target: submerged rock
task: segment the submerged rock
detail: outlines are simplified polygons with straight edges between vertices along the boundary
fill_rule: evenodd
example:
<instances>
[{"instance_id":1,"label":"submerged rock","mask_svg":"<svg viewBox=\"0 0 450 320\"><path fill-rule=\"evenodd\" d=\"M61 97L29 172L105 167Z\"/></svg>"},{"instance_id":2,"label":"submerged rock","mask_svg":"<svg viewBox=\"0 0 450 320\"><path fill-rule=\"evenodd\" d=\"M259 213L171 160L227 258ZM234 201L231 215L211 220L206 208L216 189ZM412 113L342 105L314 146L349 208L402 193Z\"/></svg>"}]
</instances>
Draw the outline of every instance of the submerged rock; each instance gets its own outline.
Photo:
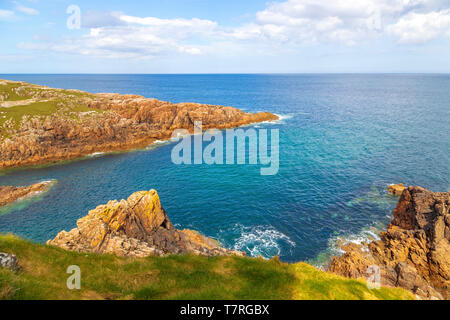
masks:
<instances>
[{"instance_id":1,"label":"submerged rock","mask_svg":"<svg viewBox=\"0 0 450 320\"><path fill-rule=\"evenodd\" d=\"M28 186L21 187L7 186L0 186L0 207L10 203L28 196L41 192L46 191L52 182L48 181L49 182L42 182L38 183Z\"/></svg>"},{"instance_id":2,"label":"submerged rock","mask_svg":"<svg viewBox=\"0 0 450 320\"><path fill-rule=\"evenodd\" d=\"M393 212L394 217L387 231L382 233L379 240L368 244L356 245L352 244L343 247L345 253L340 257L333 257L330 267L330 271L352 278L367 278L370 265L380 267L381 285L405 288L412 291L419 297L425 299L450 299L450 192L434 193L420 187L408 187L402 194L396 208Z\"/></svg>"},{"instance_id":3,"label":"submerged rock","mask_svg":"<svg viewBox=\"0 0 450 320\"><path fill-rule=\"evenodd\" d=\"M64 249L82 252L108 253L120 256L143 257L154 255L191 253L191 254L211 256L222 255L244 255L244 253L226 249L220 246L218 242L210 238L205 237L192 230L178 230L172 224L161 205L159 197L155 190L135 192L127 200L111 201L90 211L88 215L78 220L77 227L69 232L62 231L53 240L49 240L46 244L60 247Z\"/></svg>"},{"instance_id":4,"label":"submerged rock","mask_svg":"<svg viewBox=\"0 0 450 320\"><path fill-rule=\"evenodd\" d=\"M6 268L12 271L19 271L20 269L18 262L18 260L16 256L12 254L2 253L0 251L0 267Z\"/></svg>"},{"instance_id":5,"label":"submerged rock","mask_svg":"<svg viewBox=\"0 0 450 320\"><path fill-rule=\"evenodd\" d=\"M401 196L403 192L406 188L403 183L398 183L400 184L393 184L388 186L388 192L396 196Z\"/></svg>"}]
</instances>

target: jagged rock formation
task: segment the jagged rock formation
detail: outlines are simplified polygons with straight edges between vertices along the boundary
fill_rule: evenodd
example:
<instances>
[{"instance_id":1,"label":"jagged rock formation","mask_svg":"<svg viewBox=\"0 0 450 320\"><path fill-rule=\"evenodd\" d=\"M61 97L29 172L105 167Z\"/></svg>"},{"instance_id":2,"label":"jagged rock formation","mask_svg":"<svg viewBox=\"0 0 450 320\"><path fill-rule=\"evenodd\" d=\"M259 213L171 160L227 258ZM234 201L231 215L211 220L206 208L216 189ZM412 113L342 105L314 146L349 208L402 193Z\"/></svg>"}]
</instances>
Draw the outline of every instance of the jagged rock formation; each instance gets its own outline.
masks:
<instances>
[{"instance_id":1,"label":"jagged rock formation","mask_svg":"<svg viewBox=\"0 0 450 320\"><path fill-rule=\"evenodd\" d=\"M0 186L0 207L25 197L47 190L51 182L41 182L28 186L21 187L7 186Z\"/></svg>"},{"instance_id":2,"label":"jagged rock formation","mask_svg":"<svg viewBox=\"0 0 450 320\"><path fill-rule=\"evenodd\" d=\"M343 248L346 252L343 256L333 258L330 267L330 271L352 278L368 277L367 271L369 266L379 266L381 273L381 285L396 286L410 290L420 298L429 299L450 299L450 192L434 193L420 187L409 187L403 191L396 208L393 212L394 217L387 231L380 234L381 240L374 241L369 244L358 245L352 244Z\"/></svg>"},{"instance_id":3,"label":"jagged rock formation","mask_svg":"<svg viewBox=\"0 0 450 320\"><path fill-rule=\"evenodd\" d=\"M2 253L0 251L0 267L6 268L12 271L19 271L20 269L18 262L18 260L16 256L12 254Z\"/></svg>"},{"instance_id":4,"label":"jagged rock formation","mask_svg":"<svg viewBox=\"0 0 450 320\"><path fill-rule=\"evenodd\" d=\"M189 253L208 256L225 255L244 255L244 253L223 248L217 241L203 236L193 230L178 230L172 224L161 205L159 197L156 190L135 192L127 200L111 201L90 211L88 215L78 220L77 227L69 232L62 231L53 240L49 240L46 244L60 247L64 249L82 252L110 253L120 256L143 257L154 255Z\"/></svg>"},{"instance_id":5,"label":"jagged rock formation","mask_svg":"<svg viewBox=\"0 0 450 320\"><path fill-rule=\"evenodd\" d=\"M276 115L268 113L246 113L236 108L193 103L181 103L175 104L135 95L105 94L94 94L73 90L54 89L23 83L0 81L0 89L4 86L12 86L6 95L13 96L15 108L23 108L24 115L17 124L13 120L13 113L9 119L10 106L4 102L0 104L0 152L0 168L39 164L76 158L96 152L103 152L127 150L147 146L156 140L169 139L175 129L186 129L193 133L194 121L201 121L204 129L214 128L219 129L230 128L253 123L279 119ZM38 104L46 103L46 111ZM47 113L54 109L52 115Z\"/></svg>"}]
</instances>

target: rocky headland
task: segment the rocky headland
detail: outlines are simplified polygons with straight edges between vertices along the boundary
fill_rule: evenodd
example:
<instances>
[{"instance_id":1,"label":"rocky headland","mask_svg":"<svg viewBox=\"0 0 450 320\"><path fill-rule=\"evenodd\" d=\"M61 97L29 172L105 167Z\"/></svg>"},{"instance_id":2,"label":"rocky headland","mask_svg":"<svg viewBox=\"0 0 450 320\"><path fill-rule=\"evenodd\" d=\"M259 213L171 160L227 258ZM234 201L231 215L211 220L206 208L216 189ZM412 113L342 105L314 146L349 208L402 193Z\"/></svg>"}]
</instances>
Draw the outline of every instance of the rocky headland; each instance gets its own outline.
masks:
<instances>
[{"instance_id":1,"label":"rocky headland","mask_svg":"<svg viewBox=\"0 0 450 320\"><path fill-rule=\"evenodd\" d=\"M119 256L140 257L146 257L151 255L182 254L186 253L205 256L236 255L242 256L246 253L226 249L220 246L216 240L202 236L198 232L191 230L179 230L174 227L162 206L156 190L134 192L127 200L111 201L90 211L88 215L78 220L76 228L68 232L62 231L53 240L49 240L46 244L80 252L89 252L114 254Z\"/></svg>"},{"instance_id":2,"label":"rocky headland","mask_svg":"<svg viewBox=\"0 0 450 320\"><path fill-rule=\"evenodd\" d=\"M231 128L258 122L277 120L277 116L270 113L245 113L237 108L194 103L173 103L146 98L137 95L103 94L92 94L76 90L55 89L19 82L0 80L0 168L17 167L25 165L35 165L77 158L98 152L121 151L145 147L157 140L165 140L170 138L175 129L186 129L193 133L194 121L202 121L203 130L214 128L219 129Z\"/></svg>"},{"instance_id":3,"label":"rocky headland","mask_svg":"<svg viewBox=\"0 0 450 320\"><path fill-rule=\"evenodd\" d=\"M47 180L46 182L42 182L38 183L28 186L17 187L13 186L0 186L0 207L16 201L26 197L28 197L47 190L52 182Z\"/></svg>"},{"instance_id":4,"label":"rocky headland","mask_svg":"<svg viewBox=\"0 0 450 320\"><path fill-rule=\"evenodd\" d=\"M342 248L347 252L340 257L333 257L330 267L330 271L350 278L369 278L368 270L369 266L379 266L381 285L395 287L401 287L411 291L423 299L450 299L450 192L432 192L420 187L407 187L399 186L404 189L393 213L393 219L386 232L381 233L380 240L374 241L360 245L350 243Z\"/></svg>"}]
</instances>

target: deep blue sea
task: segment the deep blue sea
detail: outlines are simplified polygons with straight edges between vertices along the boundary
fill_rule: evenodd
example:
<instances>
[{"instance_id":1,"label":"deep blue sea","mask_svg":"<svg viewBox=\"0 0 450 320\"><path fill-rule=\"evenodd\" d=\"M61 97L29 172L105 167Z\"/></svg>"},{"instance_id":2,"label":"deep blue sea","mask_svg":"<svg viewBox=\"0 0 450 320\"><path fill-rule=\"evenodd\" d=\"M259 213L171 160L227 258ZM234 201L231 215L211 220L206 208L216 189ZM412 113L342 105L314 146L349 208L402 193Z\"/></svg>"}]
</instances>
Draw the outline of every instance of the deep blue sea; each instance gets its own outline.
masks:
<instances>
[{"instance_id":1,"label":"deep blue sea","mask_svg":"<svg viewBox=\"0 0 450 320\"><path fill-rule=\"evenodd\" d=\"M156 189L171 220L180 228L192 228L219 240L227 247L245 250L252 255L270 257L278 254L283 261L321 261L336 251L334 244L339 237L357 241L372 235L389 223L397 199L385 192L388 184L402 182L408 185L419 185L435 191L450 191L450 75L369 75L327 75L0 75L4 79L21 80L41 85L94 92L115 92L125 94L136 94L173 102L194 102L233 106L248 111L268 111L282 116L281 122L257 124L257 128L280 129L280 169L276 176L261 176L258 165L176 165L171 162L172 144L126 153L107 155L53 166L2 172L0 185L25 185L44 180L57 179L57 183L49 192L31 201L21 202L0 211L0 232L11 232L26 238L42 242L54 237L60 230L74 229L77 220L91 209L112 199L122 199L139 190Z\"/></svg>"}]
</instances>

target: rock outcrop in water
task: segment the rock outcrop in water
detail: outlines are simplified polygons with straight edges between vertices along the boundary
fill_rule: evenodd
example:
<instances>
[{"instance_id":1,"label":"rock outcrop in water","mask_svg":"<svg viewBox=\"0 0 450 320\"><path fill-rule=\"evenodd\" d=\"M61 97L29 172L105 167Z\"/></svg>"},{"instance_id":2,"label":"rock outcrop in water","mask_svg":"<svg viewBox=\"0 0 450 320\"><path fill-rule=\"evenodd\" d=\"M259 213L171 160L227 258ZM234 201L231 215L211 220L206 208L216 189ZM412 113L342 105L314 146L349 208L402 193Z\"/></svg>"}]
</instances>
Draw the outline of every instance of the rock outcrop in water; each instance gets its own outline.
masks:
<instances>
[{"instance_id":1,"label":"rock outcrop in water","mask_svg":"<svg viewBox=\"0 0 450 320\"><path fill-rule=\"evenodd\" d=\"M187 253L210 256L225 255L244 255L244 253L226 249L220 246L218 242L210 238L205 237L192 230L178 230L172 224L161 205L159 197L155 190L135 192L127 200L111 201L90 211L88 215L77 221L77 227L69 232L62 231L53 240L49 240L46 244L60 247L64 249L82 252L111 253L120 256L143 257L152 255L179 254Z\"/></svg>"},{"instance_id":2,"label":"rock outcrop in water","mask_svg":"<svg viewBox=\"0 0 450 320\"><path fill-rule=\"evenodd\" d=\"M0 81L0 91L5 91L4 97L14 98L14 106L7 105L8 101L0 103L0 168L39 164L76 158L98 152L121 151L147 146L156 140L169 139L175 129L186 129L192 132L194 128L194 121L201 121L204 129L214 128L218 129L231 128L252 123L279 119L276 115L269 113L246 113L236 108L193 103L181 103L175 104L135 95L105 94L94 94L73 90L55 89L33 85L22 82ZM24 114L20 119L16 119L19 110ZM15 111L11 111L13 106Z\"/></svg>"},{"instance_id":3,"label":"rock outcrop in water","mask_svg":"<svg viewBox=\"0 0 450 320\"><path fill-rule=\"evenodd\" d=\"M27 186L22 187L6 186L0 186L0 207L28 196L30 196L40 192L46 191L49 186L52 182L42 182Z\"/></svg>"},{"instance_id":4,"label":"rock outcrop in water","mask_svg":"<svg viewBox=\"0 0 450 320\"><path fill-rule=\"evenodd\" d=\"M343 248L346 252L343 256L333 258L330 267L330 271L352 278L364 278L369 276L367 272L369 266L376 266L380 267L381 285L400 287L410 290L420 298L429 299L450 299L450 192L434 193L420 187L409 187L404 190L393 214L394 217L387 231L380 234L381 240L361 245L351 244Z\"/></svg>"},{"instance_id":5,"label":"rock outcrop in water","mask_svg":"<svg viewBox=\"0 0 450 320\"><path fill-rule=\"evenodd\" d=\"M393 184L388 186L388 192L396 196L401 196L401 195L406 188L404 184L402 183L398 183L400 184Z\"/></svg>"}]
</instances>

